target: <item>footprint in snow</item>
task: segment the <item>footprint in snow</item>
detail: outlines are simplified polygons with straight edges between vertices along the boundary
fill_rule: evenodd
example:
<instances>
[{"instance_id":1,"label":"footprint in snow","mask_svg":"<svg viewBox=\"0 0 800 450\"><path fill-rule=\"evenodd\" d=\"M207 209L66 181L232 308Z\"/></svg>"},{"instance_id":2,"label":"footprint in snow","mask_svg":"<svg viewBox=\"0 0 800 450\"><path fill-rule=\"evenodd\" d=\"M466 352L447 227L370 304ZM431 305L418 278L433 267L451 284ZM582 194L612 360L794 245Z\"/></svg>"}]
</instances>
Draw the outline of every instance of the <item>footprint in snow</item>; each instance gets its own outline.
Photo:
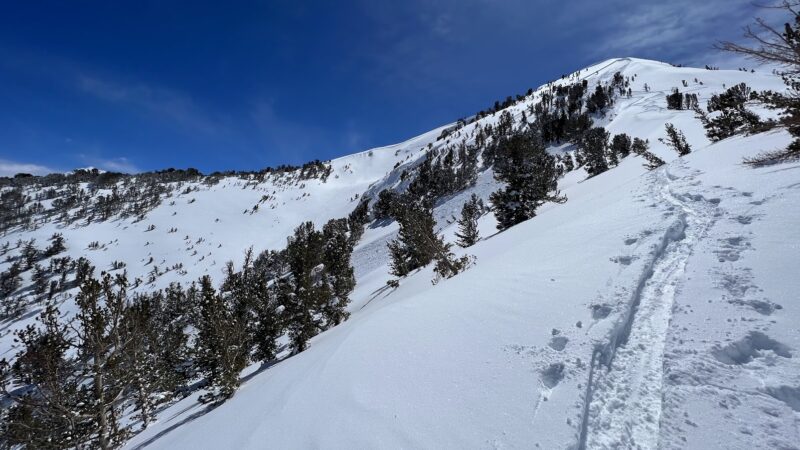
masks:
<instances>
[{"instance_id":1,"label":"footprint in snow","mask_svg":"<svg viewBox=\"0 0 800 450\"><path fill-rule=\"evenodd\" d=\"M722 249L715 251L720 262L729 262L738 261L740 258L742 250L750 247L750 243L742 236L736 236L732 237L726 238L720 240Z\"/></svg>"},{"instance_id":2,"label":"footprint in snow","mask_svg":"<svg viewBox=\"0 0 800 450\"><path fill-rule=\"evenodd\" d=\"M760 300L754 299L750 300L734 299L728 301L728 303L740 306L745 306L751 308L760 314L768 316L774 313L774 311L783 309L781 305L767 300Z\"/></svg>"},{"instance_id":3,"label":"footprint in snow","mask_svg":"<svg viewBox=\"0 0 800 450\"><path fill-rule=\"evenodd\" d=\"M783 385L781 386L766 387L765 392L772 397L784 403L796 412L800 412L800 387L794 387Z\"/></svg>"},{"instance_id":4,"label":"footprint in snow","mask_svg":"<svg viewBox=\"0 0 800 450\"><path fill-rule=\"evenodd\" d=\"M591 305L592 314L592 318L596 320L603 319L609 316L612 309L609 305L601 304L597 304L595 305Z\"/></svg>"},{"instance_id":5,"label":"footprint in snow","mask_svg":"<svg viewBox=\"0 0 800 450\"><path fill-rule=\"evenodd\" d=\"M629 265L639 257L633 256L620 256L611 258L610 259L612 262L627 266L628 265Z\"/></svg>"},{"instance_id":6,"label":"footprint in snow","mask_svg":"<svg viewBox=\"0 0 800 450\"><path fill-rule=\"evenodd\" d=\"M549 347L557 351L563 351L569 341L567 337L563 336L554 336L548 344Z\"/></svg>"},{"instance_id":7,"label":"footprint in snow","mask_svg":"<svg viewBox=\"0 0 800 450\"><path fill-rule=\"evenodd\" d=\"M717 346L712 349L712 356L720 362L727 365L741 365L749 363L754 359L764 356L764 351L770 351L783 358L791 358L792 355L788 346L773 339L761 332L757 331L751 331L748 335L723 347Z\"/></svg>"},{"instance_id":8,"label":"footprint in snow","mask_svg":"<svg viewBox=\"0 0 800 450\"><path fill-rule=\"evenodd\" d=\"M541 372L541 379L543 383L546 387L551 389L558 385L564 377L564 369L565 367L563 363L553 363Z\"/></svg>"}]
</instances>

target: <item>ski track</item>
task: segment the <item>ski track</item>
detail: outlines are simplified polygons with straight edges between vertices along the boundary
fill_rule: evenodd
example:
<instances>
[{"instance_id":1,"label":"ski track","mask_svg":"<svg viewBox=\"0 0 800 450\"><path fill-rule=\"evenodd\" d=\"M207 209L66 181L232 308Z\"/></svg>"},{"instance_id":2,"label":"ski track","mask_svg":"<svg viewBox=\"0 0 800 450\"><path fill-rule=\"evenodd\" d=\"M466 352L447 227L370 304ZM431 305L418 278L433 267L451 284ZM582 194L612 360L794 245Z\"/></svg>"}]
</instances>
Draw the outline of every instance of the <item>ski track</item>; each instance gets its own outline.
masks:
<instances>
[{"instance_id":1,"label":"ski track","mask_svg":"<svg viewBox=\"0 0 800 450\"><path fill-rule=\"evenodd\" d=\"M660 244L655 247L650 264L646 267L634 291L627 314L612 333L608 342L597 347L594 353L587 387L578 448L582 449L657 448L662 410L662 386L665 340L670 321L675 294L694 246L701 239L713 220L717 202L692 193L676 193L675 188L696 188L693 174L675 175L670 170L685 172L685 167L678 161L677 166L669 165L657 173L652 187L657 198L673 207L668 209L677 211L677 219L666 231Z\"/></svg>"}]
</instances>

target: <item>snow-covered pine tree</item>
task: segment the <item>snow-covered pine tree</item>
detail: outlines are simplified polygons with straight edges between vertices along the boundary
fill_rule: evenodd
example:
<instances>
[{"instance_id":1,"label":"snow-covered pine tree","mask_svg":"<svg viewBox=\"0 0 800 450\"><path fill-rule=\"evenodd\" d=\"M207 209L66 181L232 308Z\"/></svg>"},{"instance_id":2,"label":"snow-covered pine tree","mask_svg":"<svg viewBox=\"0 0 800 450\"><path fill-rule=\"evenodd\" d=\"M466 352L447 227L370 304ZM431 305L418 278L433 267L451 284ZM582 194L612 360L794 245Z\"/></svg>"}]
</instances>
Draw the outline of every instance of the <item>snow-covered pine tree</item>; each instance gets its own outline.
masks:
<instances>
[{"instance_id":1,"label":"snow-covered pine tree","mask_svg":"<svg viewBox=\"0 0 800 450\"><path fill-rule=\"evenodd\" d=\"M255 322L251 338L255 344L254 359L266 362L274 360L278 350L278 341L284 330L283 325L281 305L279 303L280 295L278 291L279 287L284 285L278 280L267 287L267 295L264 301L255 305Z\"/></svg>"},{"instance_id":2,"label":"snow-covered pine tree","mask_svg":"<svg viewBox=\"0 0 800 450\"><path fill-rule=\"evenodd\" d=\"M567 199L559 195L557 187L558 173L553 155L548 154L537 132L530 130L520 131L499 141L497 145L497 156L494 169L496 179L506 186L490 195L495 215L498 221L498 229L503 230L535 216L537 208L548 201L562 202Z\"/></svg>"},{"instance_id":3,"label":"snow-covered pine tree","mask_svg":"<svg viewBox=\"0 0 800 450\"><path fill-rule=\"evenodd\" d=\"M478 221L483 212L484 208L483 201L473 193L468 201L465 202L462 208L461 216L457 221L459 228L456 234L458 245L465 248L473 245L479 240Z\"/></svg>"},{"instance_id":4,"label":"snow-covered pine tree","mask_svg":"<svg viewBox=\"0 0 800 450\"><path fill-rule=\"evenodd\" d=\"M659 138L659 141L665 144L677 152L681 157L691 153L691 148L682 132L676 128L672 123L666 123L665 127L667 135L667 139Z\"/></svg>"},{"instance_id":5,"label":"snow-covered pine tree","mask_svg":"<svg viewBox=\"0 0 800 450\"><path fill-rule=\"evenodd\" d=\"M574 170L575 169L575 165L573 157L571 153L566 153L564 154L563 155L562 160L564 167L565 172L570 172Z\"/></svg>"}]
</instances>

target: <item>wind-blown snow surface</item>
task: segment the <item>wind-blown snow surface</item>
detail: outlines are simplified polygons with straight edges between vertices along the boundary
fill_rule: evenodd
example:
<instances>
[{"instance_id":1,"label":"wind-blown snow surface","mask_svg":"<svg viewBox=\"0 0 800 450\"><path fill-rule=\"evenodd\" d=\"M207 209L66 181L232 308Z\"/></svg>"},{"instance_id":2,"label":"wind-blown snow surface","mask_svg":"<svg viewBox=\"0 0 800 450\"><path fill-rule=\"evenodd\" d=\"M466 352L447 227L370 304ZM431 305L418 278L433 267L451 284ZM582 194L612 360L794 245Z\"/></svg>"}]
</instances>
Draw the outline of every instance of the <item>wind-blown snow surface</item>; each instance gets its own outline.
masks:
<instances>
[{"instance_id":1,"label":"wind-blown snow surface","mask_svg":"<svg viewBox=\"0 0 800 450\"><path fill-rule=\"evenodd\" d=\"M784 88L779 78L768 74L681 68L651 61L626 58L602 62L579 73L593 84L618 72L634 78L632 99L621 98L597 125L650 140L652 150L670 163L654 172L646 172L639 157L630 156L610 171L588 180L582 170L568 173L559 183L569 202L541 207L537 217L497 235L491 214L480 220L482 241L465 252L478 257L474 268L433 286L431 268L422 269L390 290L385 243L396 233L396 224L369 227L352 256L358 280L348 321L312 339L309 350L266 368L250 367L235 397L214 409L197 403L197 393L161 411L157 421L130 441L128 448L662 448L797 448L800 441L800 305L797 267L800 260L800 163L754 169L740 164L743 157L785 146L791 139L785 131L729 139L710 146L693 112L667 110L664 95L674 87L699 94L701 104L733 84L745 82L756 90ZM180 260L189 271L185 281L204 273L219 274L226 259L239 259L245 247L278 248L297 223L343 216L356 205L355 195L397 185L402 170L418 163L428 143L437 147L440 128L402 144L338 159L328 183L313 181L304 189L286 186L274 211L263 206L256 214L241 214L274 186L246 186L233 180L186 197L160 206L139 224L118 221L67 230L45 228L36 232L41 242L55 231L64 232L70 251L106 265L116 259L129 260L129 272L152 256L168 265ZM474 188L443 200L434 211L443 235L452 242L454 217L471 192L485 199L498 186L486 170ZM680 159L660 142L667 121L684 131L695 152ZM89 241L115 241L106 252L84 252ZM541 91L508 109L518 117ZM471 124L447 138L470 141ZM187 248L202 236L202 252L193 256ZM8 333L0 341L2 352L12 352ZM155 284L182 279L172 273ZM166 233L171 226L178 226L177 239ZM149 223L158 224L154 232L143 233ZM495 122L499 114L482 119L483 124ZM8 241L33 235L11 234Z\"/></svg>"}]
</instances>

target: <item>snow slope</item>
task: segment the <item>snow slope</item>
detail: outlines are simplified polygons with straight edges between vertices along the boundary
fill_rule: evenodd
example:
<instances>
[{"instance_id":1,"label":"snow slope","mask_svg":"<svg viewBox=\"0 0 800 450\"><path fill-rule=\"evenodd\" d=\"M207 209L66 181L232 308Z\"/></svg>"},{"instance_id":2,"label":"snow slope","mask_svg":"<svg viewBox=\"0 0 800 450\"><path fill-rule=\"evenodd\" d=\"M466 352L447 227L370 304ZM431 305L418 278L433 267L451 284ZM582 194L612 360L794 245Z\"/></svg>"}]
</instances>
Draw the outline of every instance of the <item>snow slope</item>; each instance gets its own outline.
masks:
<instances>
[{"instance_id":1,"label":"snow slope","mask_svg":"<svg viewBox=\"0 0 800 450\"><path fill-rule=\"evenodd\" d=\"M733 139L701 149L652 173L642 174L637 159L626 160L621 167L568 189L569 203L548 208L538 217L479 243L469 251L478 257L478 265L459 276L431 287L428 268L405 280L397 290L374 301L342 325L315 338L310 349L250 378L234 398L210 412L188 399L163 412L161 421L135 438L130 447L175 448L599 448L793 448L799 440L796 395L800 382L798 362L800 305L796 297L800 282L796 277L800 190L800 163L756 170L740 165L741 157L789 142L784 131L767 135ZM771 313L757 306L759 301L774 305ZM361 287L355 296L370 295ZM749 275L730 278L738 271Z\"/></svg>"},{"instance_id":2,"label":"snow slope","mask_svg":"<svg viewBox=\"0 0 800 450\"><path fill-rule=\"evenodd\" d=\"M544 205L537 217L497 235L491 214L480 220L482 241L467 251L478 259L474 268L432 286L432 268L422 269L389 290L386 243L396 232L396 224L369 227L352 256L358 280L348 321L314 338L308 350L269 367L249 367L236 397L213 409L197 402L197 393L163 410L156 422L131 440L128 448L798 448L800 440L800 330L800 282L795 275L800 256L800 163L754 169L741 165L742 157L785 146L791 139L783 130L710 144L693 112L667 110L664 96L674 87L699 94L700 102L740 81L756 89L783 90L781 80L770 74L679 68L648 60L623 58L601 62L556 83L608 81L617 71L632 78L633 98L619 98L609 113L595 122L608 130L650 140L652 150L670 163L653 172L643 170L641 157L629 156L618 167L589 180L581 169L567 174L558 185L570 200L560 205ZM248 183L234 178L163 203L142 222L119 220L63 230L49 223L33 233L9 233L8 241L63 232L72 255L85 255L102 268L117 259L128 260L131 275L148 272L147 257L164 267L181 261L188 273L162 275L149 289L176 280L189 281L204 273L219 275L225 260L239 260L245 248L279 248L301 220L323 221L348 214L360 197L399 184L401 170L418 164L426 148L447 145L437 139L444 126L406 142L334 160L332 174L326 183L314 179L305 186ZM490 170L480 174L475 187L441 201L434 211L442 234L452 242L453 221L465 199L474 192L486 200L497 187ZM694 151L681 159L659 142L666 121L684 131ZM474 127L497 121L497 113L457 130L447 141L471 140ZM29 318L5 326L0 350L12 353L11 330L33 320ZM544 86L508 110L517 117L544 92ZM241 213L275 190L274 210L264 205L255 213ZM86 251L89 241L108 243L104 250Z\"/></svg>"}]
</instances>

